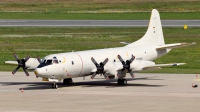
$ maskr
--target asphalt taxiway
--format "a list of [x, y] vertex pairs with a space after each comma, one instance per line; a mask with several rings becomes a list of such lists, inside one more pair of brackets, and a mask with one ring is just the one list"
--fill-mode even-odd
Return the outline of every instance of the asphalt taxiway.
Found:
[[192, 83], [195, 85], [200, 85], [200, 81], [199, 77], [196, 77], [196, 74], [158, 74], [136, 73], [136, 77], [132, 80], [128, 74], [127, 75], [128, 84], [125, 86], [117, 86], [117, 80], [113, 79], [105, 81], [103, 77], [98, 76], [93, 80], [88, 77], [86, 77], [84, 81], [83, 78], [74, 78], [74, 83], [75, 82], [73, 86], [65, 86], [61, 84], [63, 83], [58, 83], [58, 89], [51, 89], [51, 82], [42, 82], [40, 78], [36, 78], [34, 74], [30, 72], [30, 76], [28, 77], [22, 72], [17, 72], [14, 76], [9, 72], [0, 72], [0, 112], [67, 112], [103, 112], [146, 112], [188, 112], [188, 111], [195, 112], [200, 112], [199, 104], [200, 106], [200, 87], [194, 88], [192, 87]]
[[[149, 20], [4, 20], [0, 19], [0, 27], [148, 27], [149, 23]], [[183, 27], [184, 25], [188, 25], [188, 27], [200, 27], [200, 20], [161, 20], [162, 26], [165, 27]]]

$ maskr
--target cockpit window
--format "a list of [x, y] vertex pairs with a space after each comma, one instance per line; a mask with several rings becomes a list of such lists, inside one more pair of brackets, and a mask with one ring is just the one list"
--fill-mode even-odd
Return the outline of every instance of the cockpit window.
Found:
[[47, 64], [52, 63], [52, 60], [47, 60], [46, 62]]
[[45, 60], [36, 68], [41, 68], [45, 66], [51, 65], [52, 64], [52, 60]]
[[47, 61], [45, 60], [43, 60], [42, 63], [43, 64]]
[[42, 63], [37, 67], [39, 68], [53, 64], [58, 64], [59, 62], [57, 58], [55, 57], [52, 58], [54, 59], [43, 60]]
[[54, 65], [55, 64], [58, 64], [58, 60], [53, 60]]
[[58, 64], [59, 63], [56, 57], [53, 57], [53, 62], [54, 64]]

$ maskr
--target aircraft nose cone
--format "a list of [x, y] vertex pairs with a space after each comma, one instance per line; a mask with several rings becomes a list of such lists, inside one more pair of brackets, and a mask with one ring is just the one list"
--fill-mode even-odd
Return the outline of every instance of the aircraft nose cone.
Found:
[[45, 77], [49, 75], [47, 69], [45, 68], [37, 68], [37, 70], [36, 68], [34, 72], [36, 76], [37, 77]]
[[34, 72], [37, 77], [38, 73], [36, 69]]
[[42, 70], [37, 68], [34, 72], [36, 76], [37, 77], [42, 76], [40, 75], [44, 75], [43, 74]]
[[37, 76], [35, 77], [39, 77], [38, 71], [36, 70], [35, 69], [34, 74]]

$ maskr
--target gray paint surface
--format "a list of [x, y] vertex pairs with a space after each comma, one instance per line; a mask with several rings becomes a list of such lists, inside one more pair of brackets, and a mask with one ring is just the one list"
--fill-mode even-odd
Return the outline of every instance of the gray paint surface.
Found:
[[[0, 20], [0, 27], [18, 27], [16, 26], [25, 27], [25, 26], [32, 27], [147, 27], [149, 23], [149, 20]], [[188, 25], [188, 27], [200, 27], [200, 20], [162, 20], [162, 26], [165, 27], [183, 27], [184, 25]]]

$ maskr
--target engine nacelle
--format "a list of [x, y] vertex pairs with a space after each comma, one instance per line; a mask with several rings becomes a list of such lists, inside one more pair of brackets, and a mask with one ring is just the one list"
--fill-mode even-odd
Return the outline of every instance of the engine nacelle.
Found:
[[29, 58], [25, 64], [25, 68], [29, 69], [27, 70], [32, 70], [36, 69], [39, 64], [40, 64], [37, 59], [38, 58]]
[[130, 68], [131, 69], [133, 70], [131, 71], [139, 71], [144, 70], [145, 67], [153, 66], [156, 64], [154, 62], [150, 61], [139, 60], [135, 60], [131, 63]]

